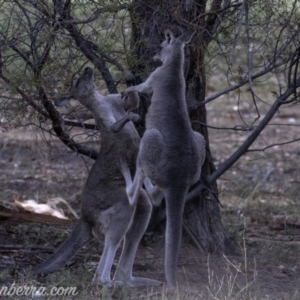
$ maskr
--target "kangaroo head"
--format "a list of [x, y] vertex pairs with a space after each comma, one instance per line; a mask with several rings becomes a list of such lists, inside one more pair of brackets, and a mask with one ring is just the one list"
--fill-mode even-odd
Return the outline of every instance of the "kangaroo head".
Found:
[[169, 30], [165, 30], [165, 39], [161, 44], [157, 54], [154, 56], [154, 60], [158, 60], [162, 62], [163, 64], [175, 54], [183, 52], [183, 51], [185, 44], [189, 43], [193, 35], [193, 32], [187, 32], [183, 34], [176, 38], [173, 33]]
[[79, 101], [82, 99], [87, 98], [91, 96], [95, 88], [94, 77], [94, 70], [90, 67], [86, 67], [81, 75], [77, 78], [73, 78], [72, 83], [72, 85], [68, 92], [60, 99], [55, 100], [55, 105], [58, 106], [64, 106], [68, 104], [72, 98], [73, 98]]

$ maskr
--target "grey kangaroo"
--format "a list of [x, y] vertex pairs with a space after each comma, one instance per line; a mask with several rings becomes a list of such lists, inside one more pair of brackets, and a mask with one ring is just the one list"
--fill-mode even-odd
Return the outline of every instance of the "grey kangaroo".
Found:
[[[125, 95], [132, 92], [152, 92], [151, 104], [146, 117], [146, 129], [139, 148], [136, 171], [133, 182], [131, 182], [131, 174], [126, 171], [127, 192], [130, 204], [135, 206], [143, 183], [154, 183], [155, 187], [162, 190], [165, 198], [167, 219], [166, 224], [165, 259], [165, 271], [168, 288], [172, 290], [176, 288], [176, 269], [181, 238], [182, 218], [185, 200], [189, 187], [199, 180], [202, 166], [205, 156], [205, 141], [202, 135], [192, 130], [188, 114], [185, 98], [185, 82], [183, 70], [184, 58], [184, 45], [190, 41], [192, 34], [187, 33], [175, 38], [171, 31], [167, 30], [159, 52], [154, 58], [161, 61], [162, 65], [153, 72], [144, 83], [129, 87], [124, 91]], [[153, 204], [158, 206], [162, 198], [151, 197]]]
[[[81, 218], [68, 239], [60, 246], [56, 252], [45, 261], [33, 267], [32, 274], [42, 273], [46, 274], [62, 266], [85, 244], [94, 237], [101, 239], [101, 231], [105, 236], [105, 240], [103, 253], [92, 282], [110, 285], [115, 284], [119, 285], [126, 284], [133, 287], [148, 285], [161, 285], [160, 281], [132, 276], [132, 269], [135, 255], [139, 242], [147, 227], [153, 206], [146, 193], [142, 188], [137, 197], [136, 205], [129, 205], [124, 178], [121, 167], [125, 162], [129, 169], [125, 172], [134, 173], [140, 141], [139, 136], [131, 120], [137, 120], [138, 116], [129, 111], [138, 106], [139, 99], [137, 94], [132, 93], [127, 97], [123, 97], [119, 94], [113, 94], [106, 96], [101, 95], [96, 88], [94, 81], [94, 72], [92, 68], [87, 67], [66, 96], [66, 99], [55, 101], [57, 106], [66, 105], [71, 98], [78, 100], [92, 112], [100, 130], [101, 138], [101, 145], [99, 154], [90, 172], [82, 193]], [[124, 237], [123, 248], [119, 263], [117, 267], [113, 281], [111, 279], [111, 269], [117, 248]], [[125, 116], [125, 120], [119, 128], [110, 128], [113, 123]], [[111, 131], [120, 131], [115, 134]]]

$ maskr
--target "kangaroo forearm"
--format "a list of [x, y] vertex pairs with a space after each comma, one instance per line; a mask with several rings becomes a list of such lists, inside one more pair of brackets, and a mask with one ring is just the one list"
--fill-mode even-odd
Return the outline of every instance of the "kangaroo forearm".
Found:
[[127, 93], [131, 92], [146, 93], [150, 93], [152, 91], [151, 82], [149, 80], [145, 81], [145, 82], [138, 85], [129, 87], [125, 89], [126, 94]]
[[141, 121], [141, 119], [139, 115], [131, 112], [128, 112], [125, 116], [118, 121], [111, 125], [110, 130], [111, 132], [116, 133], [120, 132], [126, 124], [130, 121], [134, 122], [132, 123], [137, 123]]

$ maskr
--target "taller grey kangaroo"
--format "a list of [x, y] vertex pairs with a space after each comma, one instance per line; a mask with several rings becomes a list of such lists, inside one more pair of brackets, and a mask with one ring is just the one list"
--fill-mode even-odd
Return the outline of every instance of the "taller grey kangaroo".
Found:
[[[135, 120], [137, 116], [129, 111], [138, 106], [139, 97], [132, 92], [128, 97], [123, 97], [119, 94], [104, 96], [99, 93], [94, 82], [94, 70], [88, 66], [78, 80], [75, 82], [64, 100], [55, 101], [57, 106], [66, 105], [71, 98], [78, 100], [92, 112], [100, 130], [101, 138], [101, 145], [99, 154], [90, 172], [82, 193], [81, 218], [68, 239], [60, 246], [56, 252], [45, 261], [33, 267], [32, 274], [48, 273], [62, 266], [85, 244], [94, 237], [101, 239], [101, 231], [105, 236], [104, 249], [101, 259], [94, 276], [93, 282], [109, 285], [116, 284], [126, 284], [133, 287], [148, 285], [161, 285], [160, 281], [132, 276], [132, 269], [136, 251], [141, 238], [145, 231], [149, 221], [152, 209], [152, 204], [147, 194], [143, 189], [138, 193], [136, 205], [131, 206], [128, 201], [124, 177], [122, 173], [121, 161], [129, 167], [125, 172], [134, 173], [136, 160], [140, 142], [139, 136], [131, 120]], [[124, 237], [123, 248], [119, 263], [117, 267], [113, 281], [111, 279], [111, 269], [117, 248]], [[122, 117], [126, 118], [119, 128], [110, 128], [113, 123]]]
[[[127, 193], [131, 205], [135, 205], [143, 183], [147, 184], [147, 177], [158, 189], [162, 189], [166, 203], [166, 212], [167, 216], [166, 225], [165, 256], [165, 273], [168, 287], [171, 291], [177, 287], [176, 270], [179, 248], [181, 243], [182, 221], [185, 200], [189, 187], [199, 180], [202, 166], [205, 156], [205, 141], [202, 135], [192, 130], [188, 114], [185, 96], [185, 82], [183, 69], [184, 59], [184, 45], [190, 41], [192, 34], [186, 33], [176, 38], [171, 31], [167, 30], [159, 52], [154, 58], [162, 62], [162, 66], [158, 67], [148, 78], [145, 82], [136, 86], [129, 87], [123, 92], [127, 94], [133, 92], [152, 92], [151, 103], [146, 118], [146, 129], [139, 148], [136, 171], [133, 181], [130, 185], [131, 177], [130, 172], [126, 173]], [[151, 197], [154, 205], [159, 205], [161, 198], [155, 199]]]

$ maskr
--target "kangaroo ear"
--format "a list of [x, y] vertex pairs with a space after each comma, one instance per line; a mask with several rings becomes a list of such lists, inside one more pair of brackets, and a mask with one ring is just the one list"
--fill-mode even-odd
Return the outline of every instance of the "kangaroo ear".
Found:
[[168, 44], [169, 44], [174, 40], [174, 36], [172, 32], [168, 29], [165, 31], [165, 37]]
[[82, 77], [83, 75], [85, 78], [89, 78], [92, 79], [94, 75], [94, 71], [93, 68], [89, 67], [86, 67], [84, 70]]
[[186, 44], [190, 42], [194, 34], [194, 32], [189, 31], [182, 34], [182, 35], [177, 38], [182, 42]]

